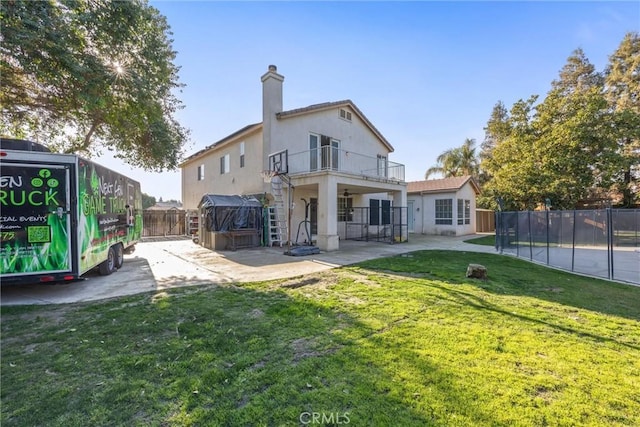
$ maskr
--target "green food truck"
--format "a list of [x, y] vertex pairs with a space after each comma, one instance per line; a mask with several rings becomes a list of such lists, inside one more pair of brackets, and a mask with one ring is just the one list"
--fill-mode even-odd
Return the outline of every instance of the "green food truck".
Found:
[[122, 266], [125, 252], [131, 252], [142, 235], [142, 205], [140, 184], [132, 179], [76, 155], [51, 153], [42, 145], [27, 141], [2, 139], [0, 143], [0, 283], [8, 284], [67, 281], [76, 279], [96, 267], [102, 275], [111, 274]]

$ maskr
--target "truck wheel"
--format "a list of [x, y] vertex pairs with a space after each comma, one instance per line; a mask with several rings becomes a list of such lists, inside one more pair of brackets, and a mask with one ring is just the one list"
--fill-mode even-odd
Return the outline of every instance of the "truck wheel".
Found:
[[115, 268], [116, 256], [115, 251], [113, 247], [110, 247], [108, 251], [108, 256], [106, 260], [99, 265], [99, 273], [102, 275], [109, 275], [117, 269]]
[[115, 268], [118, 269], [122, 268], [124, 261], [124, 249], [122, 244], [119, 244], [115, 245]]

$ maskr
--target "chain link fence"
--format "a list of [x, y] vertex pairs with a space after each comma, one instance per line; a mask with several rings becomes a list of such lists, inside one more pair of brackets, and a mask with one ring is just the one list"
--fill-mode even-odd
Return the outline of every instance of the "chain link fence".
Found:
[[506, 253], [537, 262], [574, 272], [608, 279], [640, 284], [640, 209], [602, 209], [596, 210], [496, 212], [496, 249], [501, 253]]

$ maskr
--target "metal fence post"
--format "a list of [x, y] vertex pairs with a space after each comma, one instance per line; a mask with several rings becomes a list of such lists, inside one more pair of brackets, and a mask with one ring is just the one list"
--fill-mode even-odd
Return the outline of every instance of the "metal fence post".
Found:
[[571, 271], [573, 272], [575, 267], [575, 255], [576, 235], [576, 211], [574, 208], [573, 213], [573, 221], [572, 242], [572, 257], [571, 261], [572, 261], [571, 267]]
[[558, 245], [559, 247], [563, 247], [563, 227], [564, 211], [560, 211], [560, 221], [559, 240]]
[[546, 209], [546, 253], [547, 265], [549, 265], [549, 246], [550, 244], [549, 237], [550, 229], [549, 231], [550, 226], [549, 222], [550, 220], [549, 211], [550, 210]]
[[611, 251], [609, 234], [610, 224], [610, 209], [605, 207], [606, 229], [605, 227], [606, 232], [607, 250], [607, 265], [608, 279], [611, 279], [611, 258], [610, 249]]
[[532, 232], [531, 215], [531, 211], [529, 210], [527, 211], [528, 215], [527, 214], [528, 221], [529, 241], [530, 260], [533, 261], [533, 241]]
[[610, 269], [609, 276], [610, 279], [614, 279], [614, 251], [613, 253], [614, 245], [614, 236], [613, 229], [614, 231], [613, 222], [613, 213], [611, 208], [607, 208], [607, 242], [609, 262]]
[[516, 251], [516, 255], [518, 258], [520, 254], [519, 251], [519, 215], [516, 211], [515, 215], [516, 215], [515, 234]]
[[501, 232], [499, 220], [499, 215], [498, 211], [494, 211], [495, 234], [494, 246], [495, 250], [499, 252], [500, 250], [500, 246], [499, 242], [500, 240]]
[[499, 250], [501, 254], [503, 253], [504, 245], [505, 232], [504, 225], [504, 213], [500, 211], [501, 212], [497, 212], [497, 215], [500, 223], [499, 228], [500, 226], [500, 235], [499, 239], [500, 239], [498, 244], [499, 246]]
[[[504, 206], [504, 202], [501, 197], [497, 197], [496, 200], [498, 205], [498, 209], [495, 213], [495, 224], [497, 232], [496, 233], [496, 250], [499, 250], [499, 253], [502, 254], [504, 245], [504, 228], [503, 224], [504, 218], [503, 219]], [[423, 228], [424, 230], [424, 223]]]

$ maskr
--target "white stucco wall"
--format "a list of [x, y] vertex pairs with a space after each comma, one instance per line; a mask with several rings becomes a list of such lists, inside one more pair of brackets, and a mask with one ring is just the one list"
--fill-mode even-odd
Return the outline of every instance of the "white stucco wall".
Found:
[[[309, 165], [308, 154], [298, 154], [309, 150], [309, 137], [311, 133], [328, 136], [339, 141], [339, 148], [345, 151], [368, 156], [375, 159], [377, 155], [389, 156], [389, 150], [353, 111], [347, 107], [342, 107], [352, 113], [352, 121], [343, 120], [339, 116], [340, 107], [332, 109], [308, 113], [303, 115], [276, 120], [272, 125], [274, 137], [271, 143], [272, 152], [288, 149], [290, 171], [308, 170]], [[356, 162], [364, 160], [355, 155], [343, 158], [341, 164], [347, 171], [358, 171], [362, 168]], [[375, 167], [375, 163], [369, 163], [368, 167]]]
[[[309, 167], [308, 152], [304, 156], [295, 154], [309, 151], [309, 133], [329, 136], [340, 141], [342, 161], [340, 166], [345, 166], [351, 172], [360, 172], [360, 166], [357, 162], [366, 161], [366, 167], [375, 167], [375, 159], [377, 155], [389, 156], [389, 150], [359, 118], [353, 111], [352, 122], [339, 118], [339, 107], [272, 122], [272, 133], [271, 152], [263, 153], [262, 131], [256, 132], [246, 137], [226, 143], [183, 165], [182, 171], [183, 203], [186, 209], [192, 209], [196, 207], [204, 193], [220, 194], [251, 194], [269, 191], [269, 185], [264, 185], [260, 173], [264, 166], [264, 160], [269, 154], [287, 149], [289, 154], [290, 169], [296, 161], [300, 163], [299, 167], [307, 171]], [[220, 175], [220, 158], [226, 154], [230, 155], [230, 173]], [[239, 143], [245, 141], [245, 168], [239, 168]], [[197, 167], [204, 164], [205, 178], [202, 182], [197, 180]], [[366, 160], [359, 159], [357, 154], [369, 156]], [[346, 161], [355, 162], [347, 165]]]
[[[192, 160], [182, 167], [182, 189], [183, 205], [185, 209], [196, 209], [199, 202], [204, 194], [241, 195], [263, 193], [265, 189], [260, 173], [263, 167], [262, 144], [262, 132], [259, 131], [228, 143], [211, 150], [202, 156]], [[220, 174], [220, 157], [229, 154], [229, 173]], [[240, 167], [240, 142], [244, 142], [245, 150], [245, 163], [243, 168]], [[198, 181], [198, 169], [199, 165], [204, 165], [204, 180]]]

